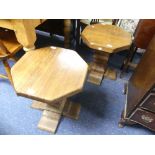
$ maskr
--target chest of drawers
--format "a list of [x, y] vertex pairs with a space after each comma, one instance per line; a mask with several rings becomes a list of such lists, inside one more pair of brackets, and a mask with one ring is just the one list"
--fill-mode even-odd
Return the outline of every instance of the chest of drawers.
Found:
[[119, 126], [121, 127], [127, 124], [129, 125], [137, 123], [154, 131], [155, 131], [155, 68], [154, 70], [155, 64], [155, 36], [154, 36], [151, 41], [146, 51], [136, 69], [129, 81], [126, 88], [126, 100], [125, 107], [122, 113], [120, 123], [119, 121]]

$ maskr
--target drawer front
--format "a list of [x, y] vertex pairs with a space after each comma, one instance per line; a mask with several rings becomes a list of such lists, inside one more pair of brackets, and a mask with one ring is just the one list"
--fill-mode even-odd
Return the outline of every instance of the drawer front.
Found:
[[135, 122], [140, 124], [150, 129], [155, 131], [155, 114], [144, 110], [138, 108], [133, 114], [130, 118], [131, 120], [135, 121]]
[[143, 108], [153, 112], [155, 112], [155, 94], [154, 93], [150, 93], [143, 101], [140, 106]]

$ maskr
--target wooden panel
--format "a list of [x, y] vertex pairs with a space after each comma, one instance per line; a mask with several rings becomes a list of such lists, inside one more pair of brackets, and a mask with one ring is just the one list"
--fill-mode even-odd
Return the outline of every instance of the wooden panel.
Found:
[[143, 101], [141, 104], [141, 107], [150, 111], [155, 112], [155, 93], [150, 93]]
[[11, 71], [15, 88], [16, 91], [18, 95], [24, 96], [35, 100], [47, 103], [52, 103], [57, 101], [65, 97], [71, 96], [81, 91], [83, 87], [86, 78], [88, 67], [88, 66], [84, 60], [74, 51], [56, 47], [46, 47], [48, 48], [43, 48], [32, 51], [27, 52], [12, 68]]
[[126, 109], [126, 114], [124, 115], [128, 116], [141, 101], [145, 94], [151, 89], [155, 82], [155, 68], [154, 70], [155, 62], [155, 36], [154, 36], [149, 45], [146, 51], [141, 59], [141, 60], [136, 69], [134, 73], [130, 79], [128, 85], [128, 91]]
[[146, 49], [153, 36], [155, 33], [155, 19], [141, 19], [138, 24], [136, 30], [134, 37], [134, 43], [136, 46], [136, 47], [144, 49]]
[[[9, 53], [13, 54], [20, 50], [22, 47], [22, 45], [18, 43], [18, 42], [13, 31], [10, 30], [6, 30], [2, 28], [0, 28], [0, 41], [2, 42], [9, 52]], [[5, 56], [1, 50], [0, 48], [0, 57], [3, 57], [3, 55]]]
[[137, 109], [130, 118], [131, 120], [144, 126], [150, 129], [155, 131], [155, 114], [150, 112], [144, 111], [146, 110], [138, 109]]

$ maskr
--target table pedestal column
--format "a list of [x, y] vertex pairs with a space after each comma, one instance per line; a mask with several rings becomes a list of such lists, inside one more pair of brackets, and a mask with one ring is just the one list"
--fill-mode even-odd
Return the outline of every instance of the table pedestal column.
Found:
[[94, 51], [93, 60], [92, 64], [91, 62], [90, 65], [90, 72], [88, 77], [88, 81], [94, 84], [100, 85], [102, 81], [105, 71], [107, 67], [107, 63], [109, 58], [109, 54], [105, 53], [101, 51], [96, 51], [98, 50]]
[[88, 82], [90, 82], [97, 85], [101, 85], [102, 79], [103, 81], [104, 76], [113, 80], [117, 79], [116, 78], [116, 72], [113, 70], [109, 68], [107, 68], [107, 64], [109, 59], [110, 54], [102, 51], [96, 51], [98, 50], [94, 51], [93, 60], [93, 61], [94, 62], [90, 63], [89, 70]]
[[49, 104], [41, 102], [35, 101], [32, 103], [31, 107], [36, 109], [43, 110], [42, 116], [39, 122], [38, 127], [39, 128], [43, 130], [49, 131], [50, 132], [55, 133], [60, 121], [62, 115], [70, 118], [78, 120], [77, 119], [79, 118], [80, 108], [80, 104], [75, 104], [70, 101], [67, 99], [63, 99], [57, 103]]

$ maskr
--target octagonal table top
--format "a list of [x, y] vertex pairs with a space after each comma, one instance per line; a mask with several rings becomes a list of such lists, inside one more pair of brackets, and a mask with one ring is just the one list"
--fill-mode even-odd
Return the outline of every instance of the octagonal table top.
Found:
[[55, 47], [51, 47], [41, 48], [27, 52], [11, 69], [11, 72], [15, 89], [17, 94], [18, 95], [33, 99], [39, 101], [48, 103], [52, 103], [64, 97], [68, 97], [73, 95], [81, 91], [83, 87], [86, 78], [88, 67], [87, 63], [78, 55], [75, 51], [62, 48]]
[[117, 26], [113, 25], [97, 24], [93, 24], [95, 25], [90, 25], [85, 28], [82, 33], [81, 36], [83, 40], [87, 45], [89, 47], [93, 49], [103, 51], [108, 53], [112, 53], [127, 49], [129, 48], [132, 42], [132, 38], [130, 33], [127, 32], [121, 28]]

